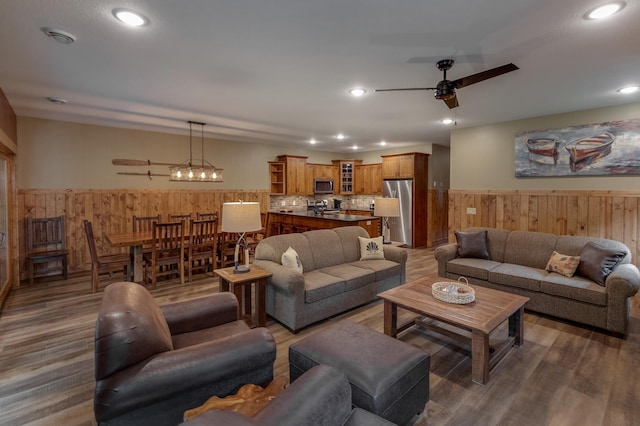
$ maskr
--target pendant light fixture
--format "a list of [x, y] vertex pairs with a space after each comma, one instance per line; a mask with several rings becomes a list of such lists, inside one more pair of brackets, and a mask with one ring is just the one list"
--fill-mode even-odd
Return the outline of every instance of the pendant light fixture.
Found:
[[[170, 181], [203, 182], [223, 182], [222, 169], [217, 168], [204, 159], [204, 127], [206, 123], [192, 121], [188, 121], [189, 125], [189, 160], [175, 166], [170, 166]], [[201, 126], [201, 158], [193, 160], [192, 153], [192, 141], [193, 125]]]

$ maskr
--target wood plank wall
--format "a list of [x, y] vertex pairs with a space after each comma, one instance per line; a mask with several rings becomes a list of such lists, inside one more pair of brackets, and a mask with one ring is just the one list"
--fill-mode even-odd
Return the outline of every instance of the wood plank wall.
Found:
[[433, 247], [448, 242], [448, 191], [443, 189], [436, 190], [430, 189], [428, 191], [428, 227], [428, 246]]
[[[640, 191], [485, 191], [449, 190], [448, 224], [448, 241], [455, 241], [454, 230], [462, 230], [474, 226], [483, 226], [511, 230], [523, 230], [545, 232], [560, 235], [575, 235], [605, 238], [623, 242], [631, 249], [634, 264], [639, 264], [640, 253], [639, 228]], [[466, 214], [469, 207], [476, 208], [476, 215]]]
[[91, 270], [90, 258], [82, 223], [86, 219], [92, 222], [99, 253], [115, 253], [104, 238], [105, 233], [124, 232], [132, 230], [132, 215], [147, 216], [160, 214], [166, 219], [168, 214], [179, 214], [203, 212], [221, 212], [223, 202], [242, 201], [259, 202], [262, 213], [269, 210], [269, 192], [265, 190], [123, 190], [46, 190], [28, 189], [18, 191], [19, 244], [20, 248], [19, 259], [22, 279], [26, 278], [24, 265], [25, 253], [25, 218], [30, 217], [37, 218], [64, 215], [67, 246], [70, 252], [69, 259], [69, 271]]

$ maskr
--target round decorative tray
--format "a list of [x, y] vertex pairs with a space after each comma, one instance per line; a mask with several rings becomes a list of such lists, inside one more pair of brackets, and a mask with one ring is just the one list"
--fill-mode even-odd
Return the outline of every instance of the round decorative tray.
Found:
[[473, 302], [475, 299], [475, 291], [468, 285], [468, 281], [465, 277], [460, 277], [457, 282], [437, 282], [432, 285], [432, 294], [437, 299], [448, 303], [457, 304], [467, 304]]

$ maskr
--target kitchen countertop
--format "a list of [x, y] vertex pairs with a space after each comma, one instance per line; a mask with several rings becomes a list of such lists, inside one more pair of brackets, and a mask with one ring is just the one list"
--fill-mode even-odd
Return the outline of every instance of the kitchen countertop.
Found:
[[277, 214], [294, 216], [299, 217], [306, 217], [320, 219], [342, 221], [348, 222], [352, 221], [354, 222], [366, 220], [371, 220], [373, 217], [369, 215], [366, 216], [362, 215], [357, 215], [334, 213], [328, 213], [317, 215], [312, 211], [270, 211], [270, 213]]

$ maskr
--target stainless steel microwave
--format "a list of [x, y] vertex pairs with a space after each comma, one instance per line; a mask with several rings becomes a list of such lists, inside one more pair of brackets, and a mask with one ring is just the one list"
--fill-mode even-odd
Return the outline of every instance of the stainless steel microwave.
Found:
[[314, 194], [333, 194], [333, 180], [328, 178], [314, 178]]

